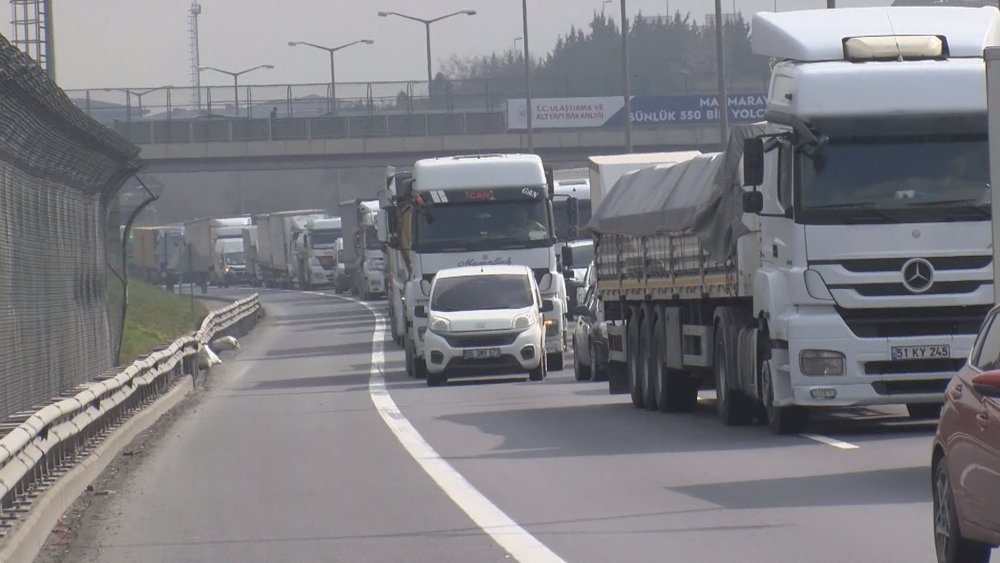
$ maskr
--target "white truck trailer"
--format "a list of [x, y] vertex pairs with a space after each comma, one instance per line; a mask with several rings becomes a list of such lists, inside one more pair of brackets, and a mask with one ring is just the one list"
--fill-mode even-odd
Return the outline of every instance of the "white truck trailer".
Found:
[[630, 392], [636, 406], [671, 411], [692, 409], [702, 380], [715, 384], [719, 417], [726, 425], [746, 424], [762, 412], [775, 433], [795, 433], [805, 428], [810, 408], [905, 404], [913, 417], [936, 416], [949, 378], [967, 360], [975, 333], [994, 299], [983, 49], [1000, 41], [1000, 15], [996, 8], [860, 8], [756, 14], [752, 23], [754, 52], [774, 60], [765, 124], [737, 128], [723, 153], [696, 156], [678, 164], [644, 169], [621, 178], [596, 211], [589, 227], [598, 235], [596, 262], [598, 285], [608, 321], [611, 392]]
[[394, 342], [402, 348], [406, 331], [406, 318], [403, 298], [406, 284], [410, 277], [410, 266], [407, 254], [401, 249], [400, 201], [396, 196], [412, 184], [412, 172], [399, 170], [391, 166], [386, 169], [385, 189], [379, 192], [380, 211], [377, 223], [377, 235], [385, 250], [384, 273], [387, 302], [387, 309], [391, 334]]
[[307, 289], [317, 287], [332, 287], [336, 285], [337, 269], [337, 242], [342, 236], [342, 221], [340, 217], [320, 217], [307, 216], [293, 220], [293, 235], [295, 250], [295, 278], [300, 287]]
[[385, 260], [376, 226], [380, 209], [378, 200], [364, 201], [360, 199], [342, 202], [340, 206], [344, 240], [343, 257], [347, 277], [338, 285], [341, 291], [349, 289], [355, 295], [365, 300], [386, 295], [384, 267]]
[[502, 264], [524, 265], [532, 268], [544, 298], [553, 300], [555, 310], [545, 314], [548, 369], [562, 369], [565, 349], [565, 319], [566, 287], [556, 259], [552, 212], [552, 190], [541, 161], [536, 155], [508, 155], [461, 156], [420, 160], [414, 166], [412, 180], [399, 183], [394, 200], [397, 217], [393, 247], [402, 252], [408, 269], [403, 292], [405, 316], [405, 344], [407, 372], [414, 377], [426, 377], [426, 366], [423, 347], [426, 319], [414, 316], [415, 308], [428, 303], [430, 282], [439, 270], [459, 266]]
[[192, 220], [185, 223], [184, 230], [189, 256], [184, 268], [189, 269], [190, 279], [202, 287], [202, 291], [206, 291], [209, 283], [221, 286], [245, 281], [245, 259], [241, 257], [243, 253], [242, 240], [242, 228], [251, 224], [251, 217], [235, 217], [231, 218], [208, 218]]
[[294, 274], [295, 263], [294, 244], [294, 223], [297, 219], [310, 218], [322, 218], [326, 216], [325, 211], [312, 209], [274, 212], [255, 216], [255, 221], [258, 227], [257, 267], [261, 282], [265, 287], [272, 288], [276, 287], [289, 288], [293, 287], [295, 281]]

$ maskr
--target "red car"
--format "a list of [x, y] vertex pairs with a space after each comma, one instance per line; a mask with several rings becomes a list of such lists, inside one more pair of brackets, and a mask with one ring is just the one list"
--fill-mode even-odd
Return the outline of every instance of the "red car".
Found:
[[932, 462], [935, 546], [939, 563], [977, 563], [989, 561], [992, 548], [1000, 544], [1000, 306], [992, 310], [981, 328], [968, 363], [951, 381], [945, 393], [945, 402], [934, 443]]

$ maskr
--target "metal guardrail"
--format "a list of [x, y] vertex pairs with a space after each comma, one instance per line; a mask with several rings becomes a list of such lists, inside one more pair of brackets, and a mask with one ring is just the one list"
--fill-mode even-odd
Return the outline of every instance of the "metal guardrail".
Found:
[[28, 507], [40, 489], [52, 483], [88, 453], [87, 449], [125, 420], [166, 391], [175, 379], [183, 375], [196, 373], [199, 349], [220, 334], [261, 311], [259, 296], [255, 294], [221, 309], [210, 312], [194, 334], [181, 337], [166, 347], [137, 360], [122, 370], [82, 386], [33, 413], [25, 413], [12, 424], [0, 425], [0, 430], [9, 430], [0, 440], [0, 517], [7, 525]]
[[390, 114], [363, 116], [268, 118], [201, 118], [181, 120], [114, 122], [115, 131], [137, 144], [226, 142], [332, 139], [490, 134], [507, 132], [505, 112]]

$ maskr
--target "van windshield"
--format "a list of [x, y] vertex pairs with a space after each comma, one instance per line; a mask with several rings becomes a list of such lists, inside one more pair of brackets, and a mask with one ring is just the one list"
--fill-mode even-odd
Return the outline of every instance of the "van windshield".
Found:
[[480, 276], [466, 276], [440, 279], [436, 281], [431, 299], [431, 309], [435, 311], [448, 312], [483, 310], [518, 309], [529, 307], [533, 303], [530, 283], [525, 275], [484, 275]]

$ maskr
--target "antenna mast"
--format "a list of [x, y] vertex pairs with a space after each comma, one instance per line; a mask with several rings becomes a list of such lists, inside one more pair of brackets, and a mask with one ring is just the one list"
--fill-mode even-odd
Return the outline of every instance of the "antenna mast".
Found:
[[193, 88], [192, 102], [195, 107], [196, 111], [200, 111], [202, 106], [201, 102], [200, 75], [199, 69], [200, 63], [199, 33], [198, 20], [201, 13], [201, 6], [197, 0], [192, 0], [189, 12], [189, 36], [190, 58], [191, 84]]

